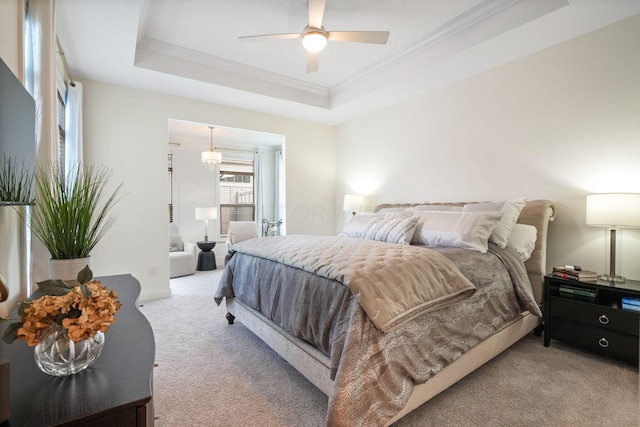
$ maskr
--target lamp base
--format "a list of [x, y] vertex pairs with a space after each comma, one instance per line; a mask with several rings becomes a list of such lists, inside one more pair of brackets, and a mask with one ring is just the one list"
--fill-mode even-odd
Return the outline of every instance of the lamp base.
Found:
[[626, 278], [622, 276], [616, 275], [603, 274], [598, 276], [599, 279], [604, 281], [615, 282], [625, 282]]

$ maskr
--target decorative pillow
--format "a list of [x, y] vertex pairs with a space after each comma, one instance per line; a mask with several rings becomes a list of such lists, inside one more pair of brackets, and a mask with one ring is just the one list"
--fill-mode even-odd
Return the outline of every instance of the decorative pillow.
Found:
[[461, 212], [464, 208], [461, 206], [447, 205], [430, 205], [426, 204], [428, 205], [421, 205], [415, 206], [414, 210], [417, 211], [454, 211]]
[[362, 237], [369, 221], [374, 215], [369, 213], [367, 214], [357, 214], [353, 216], [349, 221], [345, 223], [343, 230], [339, 235], [340, 236], [359, 238], [363, 238]]
[[395, 215], [388, 217], [375, 217], [371, 218], [363, 235], [363, 239], [367, 239], [398, 244], [409, 245], [416, 229], [418, 218], [413, 216], [405, 217]]
[[537, 238], [537, 230], [535, 226], [524, 224], [516, 224], [514, 227], [510, 236], [506, 247], [512, 249], [519, 255], [523, 262], [529, 259], [534, 249]]
[[184, 246], [183, 245], [183, 241], [181, 235], [177, 233], [172, 233], [170, 236], [170, 246], [169, 251], [172, 252], [176, 252], [183, 251]]
[[464, 206], [463, 212], [479, 212], [502, 211], [503, 217], [495, 228], [489, 240], [501, 248], [505, 248], [508, 242], [509, 237], [517, 221], [522, 210], [526, 203], [526, 198], [521, 198], [508, 201], [470, 204]]
[[412, 212], [404, 211], [397, 213], [367, 213], [357, 214], [350, 219], [344, 226], [343, 231], [338, 235], [341, 236], [358, 238], [362, 238], [369, 222], [373, 218], [390, 218], [392, 217], [407, 218], [412, 216]]
[[503, 214], [502, 212], [443, 212], [424, 211], [413, 213], [419, 220], [412, 242], [429, 246], [441, 246], [466, 248], [486, 253], [488, 248], [488, 240]]

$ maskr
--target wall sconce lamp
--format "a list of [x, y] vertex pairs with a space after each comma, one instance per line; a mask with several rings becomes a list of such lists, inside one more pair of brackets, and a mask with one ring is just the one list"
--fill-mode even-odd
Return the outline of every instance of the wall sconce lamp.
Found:
[[364, 210], [364, 195], [344, 195], [343, 211], [350, 211], [355, 216], [357, 212], [360, 212]]
[[612, 193], [610, 194], [596, 194], [588, 195], [586, 201], [586, 224], [590, 226], [594, 226], [610, 228], [610, 272], [599, 276], [599, 279], [614, 282], [624, 282], [625, 278], [615, 273], [616, 251], [616, 233], [618, 229], [640, 227], [640, 194], [632, 193]]
[[195, 220], [204, 220], [205, 224], [205, 230], [204, 241], [208, 243], [208, 220], [213, 220], [217, 219], [217, 207], [195, 207]]

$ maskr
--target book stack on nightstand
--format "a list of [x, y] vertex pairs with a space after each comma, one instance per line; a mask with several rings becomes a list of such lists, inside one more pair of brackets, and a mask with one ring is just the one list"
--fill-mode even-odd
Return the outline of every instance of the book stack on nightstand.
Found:
[[599, 280], [591, 281], [584, 281], [573, 278], [565, 278], [554, 274], [545, 276], [543, 305], [544, 337], [544, 345], [549, 346], [552, 338], [579, 345], [595, 352], [635, 363], [639, 361], [640, 311], [640, 281], [630, 280], [623, 282], [611, 282]]
[[584, 270], [579, 267], [575, 266], [565, 266], [563, 267], [554, 267], [552, 275], [555, 277], [571, 280], [575, 280], [585, 282], [598, 282], [598, 275], [595, 271]]

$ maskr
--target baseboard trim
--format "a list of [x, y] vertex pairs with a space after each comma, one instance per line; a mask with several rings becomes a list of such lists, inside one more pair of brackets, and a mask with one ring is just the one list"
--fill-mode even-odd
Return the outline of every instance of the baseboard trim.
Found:
[[148, 302], [161, 299], [168, 298], [172, 297], [171, 289], [164, 289], [166, 290], [147, 292], [142, 292], [139, 297], [137, 302], [140, 303]]

